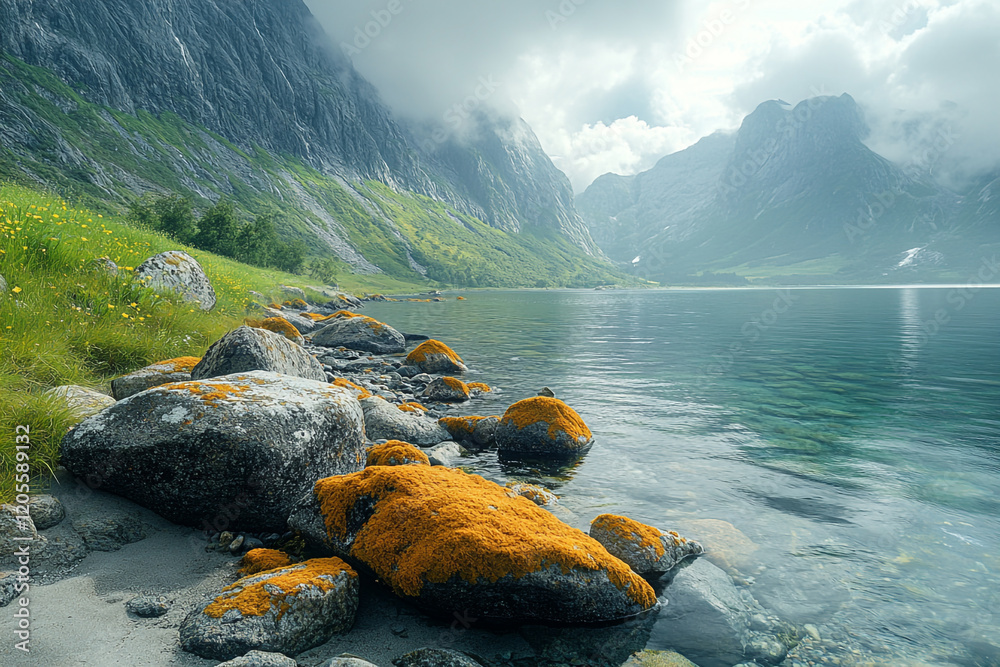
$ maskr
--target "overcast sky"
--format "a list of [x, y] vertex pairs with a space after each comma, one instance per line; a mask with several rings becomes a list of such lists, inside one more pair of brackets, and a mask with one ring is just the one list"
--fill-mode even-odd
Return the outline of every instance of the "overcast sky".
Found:
[[305, 0], [339, 47], [347, 51], [358, 70], [377, 86], [385, 100], [401, 114], [448, 125], [448, 111], [477, 93], [483, 104], [516, 111], [532, 126], [554, 163], [568, 175], [578, 193], [603, 172], [636, 173], [718, 129], [733, 129], [762, 101], [780, 98], [793, 104], [813, 95], [850, 93], [866, 110], [874, 130], [868, 145], [894, 160], [919, 164], [936, 173], [966, 175], [999, 165], [1000, 125], [996, 120], [1000, 89], [1000, 2], [993, 0], [737, 0], [718, 2], [679, 0]]

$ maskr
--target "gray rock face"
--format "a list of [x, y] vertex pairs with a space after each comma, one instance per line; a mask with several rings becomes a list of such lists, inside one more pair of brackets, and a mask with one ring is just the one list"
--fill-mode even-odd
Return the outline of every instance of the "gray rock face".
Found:
[[482, 420], [478, 421], [473, 431], [472, 438], [474, 443], [482, 447], [489, 447], [496, 444], [496, 430], [500, 422], [500, 417], [490, 416]]
[[370, 352], [377, 354], [391, 354], [405, 351], [405, 340], [401, 334], [391, 327], [368, 317], [339, 317], [332, 320], [312, 336], [312, 343], [326, 347], [339, 347]]
[[119, 550], [124, 546], [144, 539], [150, 535], [151, 528], [135, 517], [124, 515], [95, 515], [77, 519], [72, 520], [72, 526], [74, 530], [83, 540], [87, 548], [93, 551], [111, 552]]
[[406, 654], [392, 662], [397, 667], [482, 667], [481, 663], [473, 659], [468, 655], [462, 652], [448, 649], [426, 648], [421, 648]]
[[0, 573], [0, 608], [6, 606], [18, 596], [17, 587], [19, 584], [16, 573], [11, 572]]
[[185, 301], [197, 303], [202, 310], [209, 311], [216, 305], [216, 295], [211, 284], [199, 263], [193, 257], [182, 251], [167, 251], [148, 259], [135, 269], [135, 277], [154, 289], [173, 291], [181, 295]]
[[37, 530], [45, 530], [59, 524], [66, 516], [65, 510], [62, 504], [58, 499], [51, 495], [42, 495], [32, 496], [29, 502], [29, 513]]
[[[510, 498], [502, 486], [458, 469], [422, 466], [372, 466], [357, 474], [321, 479], [290, 514], [289, 529], [300, 531], [308, 544], [321, 552], [359, 560], [401, 597], [436, 613], [452, 613], [456, 608], [473, 617], [518, 622], [586, 623], [623, 619], [656, 607], [657, 600], [651, 587], [595, 541], [522, 498]], [[476, 503], [455, 501], [475, 496]], [[451, 554], [445, 560], [434, 554]]]
[[425, 415], [422, 411], [414, 412], [405, 412], [382, 398], [375, 396], [361, 400], [367, 435], [372, 440], [399, 440], [421, 446], [431, 446], [451, 439], [450, 433], [434, 419]]
[[113, 379], [111, 384], [113, 397], [117, 400], [121, 400], [142, 391], [165, 384], [190, 381], [193, 368], [201, 359], [190, 356], [159, 362], [128, 374]]
[[363, 415], [357, 400], [346, 391], [325, 383], [259, 371], [196, 382], [165, 385], [136, 394], [78, 425], [62, 441], [62, 464], [93, 487], [123, 496], [155, 511], [173, 522], [213, 530], [235, 529], [284, 531], [288, 511], [317, 478], [360, 470], [365, 460]]
[[279, 653], [259, 651], [250, 651], [244, 655], [219, 664], [217, 667], [297, 667], [297, 662], [293, 659]]
[[430, 449], [426, 452], [430, 460], [431, 465], [454, 467], [460, 458], [468, 452], [455, 442], [443, 442]]
[[319, 666], [321, 667], [377, 667], [376, 665], [358, 657], [345, 654], [331, 658]]
[[180, 641], [183, 649], [207, 658], [226, 660], [240, 656], [251, 650], [274, 652], [293, 655], [326, 642], [336, 633], [346, 631], [353, 625], [358, 603], [358, 574], [338, 558], [323, 558], [308, 561], [242, 578], [211, 601], [190, 613], [180, 627]]
[[301, 288], [282, 285], [280, 287], [282, 295], [286, 299], [300, 299], [304, 301], [306, 300], [306, 294]]
[[704, 549], [699, 543], [682, 537], [675, 532], [664, 533], [655, 527], [647, 526], [626, 517], [607, 514], [602, 514], [594, 519], [590, 528], [590, 535], [604, 546], [609, 552], [625, 562], [636, 572], [640, 574], [663, 573], [668, 572], [683, 560], [703, 553]]
[[194, 368], [191, 373], [192, 380], [200, 380], [253, 371], [265, 371], [322, 382], [327, 379], [321, 364], [300, 346], [288, 340], [284, 336], [263, 329], [241, 326], [217, 341], [210, 347], [201, 361]]
[[17, 559], [14, 555], [26, 542], [14, 538], [32, 537], [31, 548], [33, 552], [37, 550], [39, 536], [30, 515], [24, 509], [24, 505], [13, 505], [5, 504], [0, 506], [0, 563], [14, 563]]
[[303, 335], [309, 334], [317, 331], [323, 327], [324, 323], [318, 323], [308, 318], [296, 315], [289, 314], [284, 317]]
[[430, 382], [425, 388], [421, 395], [424, 400], [438, 402], [464, 402], [470, 400], [470, 395], [468, 387], [461, 381], [452, 377], [439, 377]]
[[107, 395], [88, 388], [72, 385], [67, 385], [48, 390], [45, 394], [62, 399], [73, 412], [81, 419], [88, 417], [99, 412], [115, 403], [115, 399]]
[[125, 604], [127, 611], [142, 618], [155, 618], [165, 615], [169, 610], [169, 604], [166, 598], [162, 596], [142, 595], [134, 598]]

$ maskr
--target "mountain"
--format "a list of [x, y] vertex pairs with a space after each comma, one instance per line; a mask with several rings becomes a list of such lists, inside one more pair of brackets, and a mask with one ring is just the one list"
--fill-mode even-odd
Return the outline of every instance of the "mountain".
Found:
[[951, 192], [871, 151], [864, 143], [869, 131], [862, 111], [850, 95], [809, 99], [791, 108], [778, 100], [761, 103], [734, 134], [716, 133], [684, 150], [661, 159], [651, 170], [632, 176], [602, 175], [576, 201], [595, 239], [610, 257], [646, 278], [669, 282], [744, 282], [756, 280], [807, 283], [961, 279], [971, 269], [967, 249], [999, 241], [1000, 221], [992, 195], [997, 183], [980, 183], [979, 208], [973, 209], [971, 194]]
[[[6, 0], [0, 7], [0, 177], [37, 183], [96, 206], [122, 206], [143, 192], [181, 192], [204, 208], [221, 197], [231, 198], [248, 214], [281, 211], [284, 236], [305, 239], [316, 254], [338, 258], [346, 270], [386, 273], [404, 279], [487, 285], [590, 284], [616, 279], [577, 213], [566, 178], [552, 165], [528, 126], [518, 119], [482, 116], [470, 141], [427, 142], [417, 129], [399, 120], [340, 52], [335, 49], [301, 0], [149, 0]], [[471, 256], [474, 266], [459, 264]]]

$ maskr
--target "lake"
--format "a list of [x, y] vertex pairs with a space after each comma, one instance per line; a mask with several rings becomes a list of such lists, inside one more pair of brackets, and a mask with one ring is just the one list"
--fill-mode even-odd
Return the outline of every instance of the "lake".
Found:
[[[500, 464], [493, 453], [478, 454], [469, 464], [473, 470], [500, 483], [515, 478], [540, 482], [560, 495], [569, 522], [584, 530], [599, 513], [618, 513], [722, 547], [714, 557], [767, 608], [793, 623], [815, 625], [823, 638], [833, 638], [843, 655], [874, 655], [890, 664], [903, 658], [968, 665], [998, 665], [1000, 569], [1000, 289], [862, 288], [606, 291], [488, 291], [463, 293], [467, 301], [369, 304], [365, 312], [403, 331], [432, 335], [453, 347], [472, 369], [465, 380], [486, 382], [500, 391], [456, 409], [457, 414], [502, 414], [507, 405], [548, 387], [580, 413], [595, 434], [596, 444], [577, 467], [557, 472]], [[654, 630], [647, 648], [670, 648], [670, 640]]]

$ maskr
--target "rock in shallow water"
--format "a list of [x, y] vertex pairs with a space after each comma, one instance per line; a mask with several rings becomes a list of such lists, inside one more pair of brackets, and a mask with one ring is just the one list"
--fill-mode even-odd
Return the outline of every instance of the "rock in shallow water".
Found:
[[251, 650], [278, 652], [293, 655], [326, 642], [336, 633], [346, 631], [353, 625], [358, 603], [359, 587], [357, 573], [338, 558], [321, 558], [242, 578], [224, 590], [218, 597], [190, 613], [180, 627], [180, 641], [183, 649], [207, 658], [226, 660], [242, 655]]
[[482, 667], [481, 663], [464, 653], [450, 649], [422, 648], [406, 654], [400, 658], [391, 661], [397, 667]]
[[507, 409], [495, 431], [498, 453], [513, 456], [571, 458], [579, 455], [592, 444], [592, 434], [580, 416], [570, 407], [558, 399], [539, 396], [517, 402]]
[[141, 392], [82, 422], [62, 440], [62, 464], [94, 488], [115, 493], [153, 510], [173, 522], [213, 530], [226, 529], [284, 531], [287, 514], [316, 478], [356, 471], [363, 467], [365, 453], [363, 416], [358, 402], [346, 391], [327, 384], [272, 373], [252, 372], [197, 382], [171, 384]]
[[502, 486], [456, 469], [421, 466], [377, 466], [355, 474], [320, 480], [294, 511], [288, 523], [318, 549], [363, 563], [398, 594], [431, 611], [448, 615], [458, 608], [471, 616], [513, 621], [598, 622], [634, 616], [657, 605], [651, 586], [592, 539], [521, 497], [511, 498]]
[[421, 395], [424, 400], [436, 402], [464, 402], [470, 400], [470, 391], [467, 385], [463, 382], [453, 377], [441, 377], [433, 380], [427, 385]]
[[450, 439], [448, 432], [432, 418], [425, 415], [424, 411], [405, 411], [379, 397], [371, 397], [361, 400], [368, 439], [377, 440], [397, 440], [421, 446], [431, 446]]
[[664, 533], [654, 527], [643, 524], [626, 517], [607, 514], [602, 514], [594, 519], [590, 528], [590, 536], [606, 547], [608, 551], [625, 562], [638, 574], [666, 573], [686, 558], [701, 554], [704, 550], [700, 544], [682, 537], [675, 532]]
[[469, 369], [457, 354], [446, 345], [436, 340], [430, 339], [422, 343], [406, 357], [407, 364], [418, 367], [424, 373], [464, 373]]

